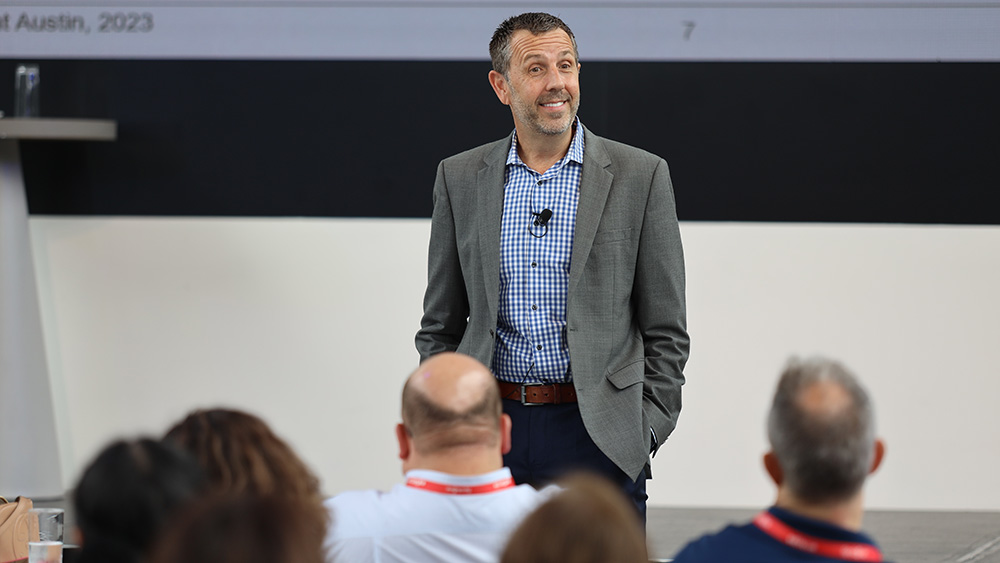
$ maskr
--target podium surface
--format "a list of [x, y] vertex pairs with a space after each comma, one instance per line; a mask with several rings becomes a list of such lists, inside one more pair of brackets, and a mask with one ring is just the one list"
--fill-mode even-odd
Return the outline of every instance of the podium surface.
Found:
[[59, 118], [0, 118], [0, 140], [67, 140], [90, 141], [112, 141], [117, 139], [117, 122], [110, 120]]

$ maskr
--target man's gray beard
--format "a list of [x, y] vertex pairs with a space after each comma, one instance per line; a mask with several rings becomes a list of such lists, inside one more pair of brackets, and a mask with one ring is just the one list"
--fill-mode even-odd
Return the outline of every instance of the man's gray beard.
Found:
[[580, 102], [579, 93], [576, 98], [572, 100], [571, 113], [566, 126], [557, 130], [548, 128], [545, 125], [540, 114], [533, 105], [526, 104], [523, 100], [516, 95], [512, 96], [512, 100], [513, 104], [526, 111], [522, 112], [517, 112], [519, 116], [528, 116], [532, 118], [525, 122], [532, 127], [537, 132], [549, 136], [557, 136], [563, 134], [575, 124]]
[[545, 135], [552, 136], [558, 136], [564, 133], [571, 128], [575, 120], [575, 113], [568, 123], [567, 126], [557, 130], [548, 128], [541, 124], [538, 124], [537, 131]]
[[575, 124], [579, 106], [579, 97], [577, 97], [571, 109], [571, 114], [567, 122], [567, 125], [557, 130], [548, 128], [542, 122], [539, 115], [539, 119], [535, 124], [536, 131], [549, 136], [558, 136], [569, 130]]

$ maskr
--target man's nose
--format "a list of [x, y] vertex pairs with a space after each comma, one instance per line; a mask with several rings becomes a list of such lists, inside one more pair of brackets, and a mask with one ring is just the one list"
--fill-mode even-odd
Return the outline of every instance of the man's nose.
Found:
[[566, 84], [566, 77], [557, 66], [553, 66], [547, 74], [548, 80], [546, 86], [548, 90], [559, 91], [564, 89]]

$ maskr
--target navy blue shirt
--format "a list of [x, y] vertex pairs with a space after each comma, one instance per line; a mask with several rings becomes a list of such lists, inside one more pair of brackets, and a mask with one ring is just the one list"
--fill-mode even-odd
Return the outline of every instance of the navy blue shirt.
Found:
[[[706, 535], [689, 543], [674, 557], [674, 563], [718, 562], [723, 563], [753, 563], [818, 562], [841, 563], [845, 560], [821, 556], [789, 546], [772, 537], [751, 522], [740, 526], [730, 525], [717, 533]], [[847, 530], [832, 524], [801, 516], [777, 507], [771, 507], [767, 512], [799, 533], [827, 540], [866, 544], [877, 548], [875, 542], [865, 534]]]

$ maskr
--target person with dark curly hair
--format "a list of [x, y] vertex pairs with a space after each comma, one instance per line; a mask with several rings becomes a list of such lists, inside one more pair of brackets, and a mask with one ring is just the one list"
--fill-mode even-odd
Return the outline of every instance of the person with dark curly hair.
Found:
[[619, 489], [606, 479], [592, 474], [578, 474], [559, 482], [566, 488], [542, 505], [527, 517], [513, 533], [499, 563], [647, 563], [648, 557], [642, 523], [635, 511]]
[[153, 551], [148, 563], [324, 563], [322, 543], [326, 530], [325, 521], [316, 518], [308, 501], [301, 498], [266, 495], [243, 494], [210, 497], [184, 511], [165, 532]]
[[117, 441], [106, 447], [86, 468], [75, 489], [73, 496], [79, 541], [83, 547], [75, 560], [80, 563], [141, 563], [161, 530], [177, 510], [198, 496], [207, 483], [198, 463], [186, 453], [171, 445], [147, 438]]
[[260, 418], [244, 411], [222, 408], [196, 409], [171, 428], [164, 437], [164, 441], [174, 444], [191, 453], [203, 468], [208, 480], [210, 493], [220, 495], [238, 495], [275, 496], [303, 500], [313, 518], [327, 523], [329, 514], [322, 505], [324, 499], [320, 490], [320, 481], [295, 451]]
[[319, 480], [289, 445], [274, 433], [263, 420], [251, 414], [234, 409], [214, 408], [193, 411], [169, 430], [163, 439], [191, 453], [203, 467], [212, 491], [218, 493], [244, 493], [300, 497], [322, 502]]

